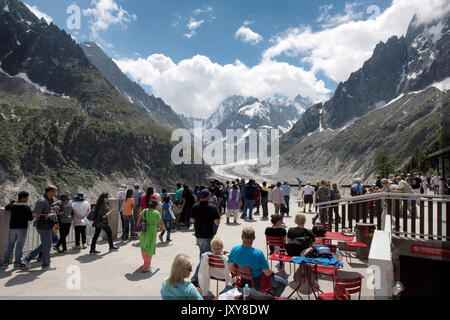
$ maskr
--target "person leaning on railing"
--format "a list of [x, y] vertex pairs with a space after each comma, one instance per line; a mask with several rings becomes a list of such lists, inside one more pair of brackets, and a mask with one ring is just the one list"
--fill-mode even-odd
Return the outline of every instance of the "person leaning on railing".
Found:
[[[392, 185], [392, 190], [395, 191], [405, 194], [414, 194], [414, 192], [410, 185], [400, 176], [397, 176], [396, 179], [397, 185]], [[411, 215], [412, 204], [412, 200], [416, 200], [416, 196], [408, 196], [408, 199], [407, 204], [409, 215]]]

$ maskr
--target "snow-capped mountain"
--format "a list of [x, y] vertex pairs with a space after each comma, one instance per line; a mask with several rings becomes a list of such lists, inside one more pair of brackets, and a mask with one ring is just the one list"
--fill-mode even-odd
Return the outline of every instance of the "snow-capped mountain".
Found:
[[406, 35], [401, 37], [394, 36], [386, 42], [377, 45], [371, 58], [365, 62], [362, 68], [352, 73], [348, 80], [340, 84], [332, 98], [326, 102], [317, 104], [308, 109], [290, 131], [283, 136], [280, 141], [281, 155], [280, 165], [285, 176], [295, 173], [309, 179], [344, 178], [350, 183], [352, 176], [367, 178], [374, 174], [374, 155], [377, 150], [383, 150], [395, 159], [409, 159], [416, 147], [426, 149], [436, 141], [438, 135], [448, 129], [449, 123], [448, 117], [449, 103], [448, 85], [450, 74], [450, 62], [448, 58], [450, 50], [450, 15], [425, 24], [418, 24], [416, 17], [412, 20]]

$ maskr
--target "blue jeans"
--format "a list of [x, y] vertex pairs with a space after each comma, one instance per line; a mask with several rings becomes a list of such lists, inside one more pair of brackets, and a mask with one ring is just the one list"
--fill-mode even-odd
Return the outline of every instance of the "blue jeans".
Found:
[[249, 218], [251, 219], [253, 214], [253, 210], [255, 202], [255, 200], [250, 200], [246, 199], [244, 204], [243, 217], [244, 218], [248, 217], [247, 216], [247, 209], [249, 209]]
[[128, 216], [124, 215], [123, 216], [123, 221], [124, 225], [123, 236], [128, 236], [130, 233], [131, 231], [131, 235], [135, 235], [135, 220], [133, 215]]
[[[288, 284], [288, 282], [284, 279], [278, 276], [274, 275], [273, 274], [270, 278], [271, 285], [274, 291], [273, 294], [277, 297], [281, 297], [281, 296], [285, 289]], [[261, 276], [257, 278], [252, 279], [255, 285], [254, 289], [259, 290], [260, 288], [260, 282]], [[251, 285], [250, 281], [248, 282], [243, 281], [244, 285], [247, 283], [250, 287]]]
[[41, 253], [42, 253], [42, 267], [46, 267], [50, 266], [50, 253], [52, 242], [53, 229], [47, 230], [37, 229], [37, 233], [38, 232], [40, 236], [41, 244], [37, 247], [25, 257], [25, 260], [30, 261]]
[[10, 229], [8, 235], [8, 246], [4, 254], [2, 265], [9, 265], [13, 252], [15, 246], [15, 257], [14, 266], [20, 266], [23, 254], [23, 248], [26, 240], [27, 234], [28, 229]]
[[262, 197], [261, 200], [262, 207], [263, 213], [263, 217], [267, 218], [268, 216], [268, 198]]
[[290, 200], [290, 196], [284, 196], [285, 202], [286, 202], [287, 210], [288, 210], [287, 214], [289, 217], [290, 211], [290, 205], [289, 207]]
[[[172, 228], [172, 222], [174, 221], [170, 220], [163, 220], [163, 222], [167, 230], [167, 241], [171, 240], [170, 239], [171, 232]], [[163, 237], [166, 232], [163, 230], [161, 233], [161, 237]]]
[[191, 210], [190, 208], [188, 209], [186, 208], [182, 211], [184, 211], [185, 219], [185, 223], [186, 227], [190, 228], [191, 224], [190, 220], [191, 216]]
[[200, 254], [200, 258], [199, 263], [196, 269], [194, 276], [192, 277], [192, 281], [198, 281], [198, 276], [201, 259], [202, 255], [207, 252], [211, 252], [211, 243], [212, 239], [196, 238], [197, 242], [198, 247], [199, 245]]

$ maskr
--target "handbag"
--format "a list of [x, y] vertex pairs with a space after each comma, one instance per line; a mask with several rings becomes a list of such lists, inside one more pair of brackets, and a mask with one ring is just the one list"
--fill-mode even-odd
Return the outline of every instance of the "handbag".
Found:
[[284, 205], [282, 205], [280, 209], [281, 213], [286, 214], [290, 213], [289, 212], [288, 208]]
[[145, 233], [146, 229], [145, 215], [144, 213], [143, 218], [142, 220], [135, 229], [135, 232], [138, 233]]

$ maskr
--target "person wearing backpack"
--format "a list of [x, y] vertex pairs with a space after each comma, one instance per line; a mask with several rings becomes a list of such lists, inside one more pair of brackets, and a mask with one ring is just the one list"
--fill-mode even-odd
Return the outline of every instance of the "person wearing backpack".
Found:
[[[85, 249], [87, 248], [87, 244], [86, 229], [89, 221], [87, 218], [91, 211], [91, 205], [86, 199], [87, 197], [81, 192], [75, 196], [74, 201], [72, 205], [75, 236], [75, 245], [74, 250], [79, 250], [80, 248]], [[82, 247], [80, 247], [80, 237], [81, 239]]]
[[[172, 241], [170, 238], [172, 227], [174, 222], [175, 223], [176, 222], [176, 218], [173, 211], [174, 207], [175, 207], [171, 200], [170, 196], [166, 196], [163, 200], [162, 206], [162, 221], [165, 226], [167, 230], [167, 236], [166, 241], [168, 243]], [[160, 241], [163, 242], [163, 237], [166, 232], [165, 230], [162, 230], [162, 231], [159, 237]]]
[[26, 267], [26, 265], [22, 263], [23, 249], [26, 241], [29, 223], [29, 222], [33, 220], [32, 211], [31, 207], [28, 205], [29, 193], [25, 191], [19, 193], [17, 202], [13, 201], [8, 205], [6, 206], [5, 210], [11, 212], [8, 235], [8, 246], [4, 254], [1, 267], [5, 271], [8, 267], [14, 250], [15, 256], [14, 269]]
[[[314, 233], [310, 230], [305, 228], [306, 219], [306, 215], [302, 213], [296, 214], [295, 221], [297, 227], [291, 228], [288, 230], [287, 237], [287, 242], [286, 249], [289, 249], [288, 255], [293, 254], [293, 256], [300, 256], [301, 252], [311, 246], [311, 243], [315, 243], [315, 237]], [[290, 250], [292, 246], [292, 251]]]
[[360, 179], [356, 179], [351, 187], [351, 196], [353, 197], [363, 195], [363, 188], [361, 184], [362, 184], [362, 180]]
[[322, 186], [318, 189], [317, 194], [317, 203], [319, 208], [319, 212], [312, 220], [314, 225], [315, 225], [318, 218], [320, 217], [320, 221], [324, 224], [327, 220], [327, 215], [328, 209], [323, 207], [321, 207], [320, 203], [324, 203], [328, 201], [330, 192], [328, 185], [325, 181], [322, 181]]
[[114, 246], [113, 242], [112, 231], [109, 226], [108, 217], [114, 212], [110, 208], [108, 203], [109, 199], [109, 193], [102, 193], [98, 199], [95, 208], [95, 214], [94, 221], [93, 225], [95, 229], [95, 232], [92, 240], [90, 254], [95, 255], [102, 253], [96, 250], [96, 244], [102, 230], [106, 232], [110, 249], [108, 250], [111, 252], [120, 250], [118, 246]]

